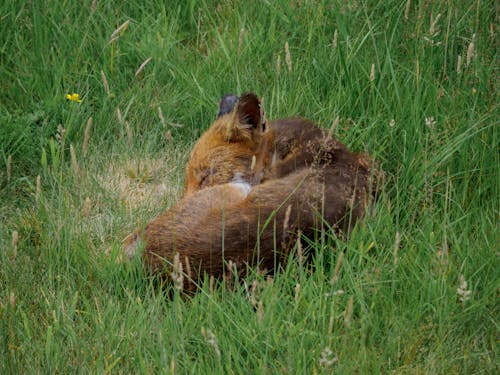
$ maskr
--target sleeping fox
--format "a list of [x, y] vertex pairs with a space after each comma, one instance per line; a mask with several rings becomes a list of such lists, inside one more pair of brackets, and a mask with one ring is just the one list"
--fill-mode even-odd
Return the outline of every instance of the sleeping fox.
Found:
[[148, 224], [145, 229], [129, 236], [125, 244], [126, 253], [133, 256], [141, 246], [143, 263], [153, 272], [169, 275], [177, 253], [183, 270], [190, 270], [189, 277], [184, 278], [184, 289], [194, 289], [204, 272], [218, 278], [225, 272], [225, 262], [232, 261], [243, 275], [247, 267], [257, 264], [271, 271], [287, 257], [290, 242], [294, 241], [299, 229], [305, 236], [313, 237], [317, 228], [325, 223], [337, 231], [348, 232], [359, 218], [363, 216], [377, 189], [378, 177], [382, 176], [366, 155], [352, 153], [341, 143], [325, 136], [322, 130], [303, 119], [287, 119], [267, 123], [258, 98], [253, 94], [245, 94], [240, 99], [222, 101], [218, 117], [212, 126], [200, 139], [195, 146], [186, 170], [186, 195], [181, 201]]

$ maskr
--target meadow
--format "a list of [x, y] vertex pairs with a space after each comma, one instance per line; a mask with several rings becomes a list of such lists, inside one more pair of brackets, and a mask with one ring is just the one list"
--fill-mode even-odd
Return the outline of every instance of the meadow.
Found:
[[[256, 1], [34, 1], [2, 1], [0, 5], [0, 347], [0, 373], [319, 373], [471, 374], [499, 372], [500, 216], [499, 5], [494, 0], [356, 1]], [[224, 93], [253, 91], [263, 98], [268, 119], [301, 115], [330, 130], [352, 149], [370, 152], [386, 172], [387, 181], [379, 201], [346, 240], [326, 232], [306, 245], [313, 262], [304, 265], [301, 257], [292, 257], [273, 278], [254, 271], [246, 280], [205, 281], [198, 294], [187, 296], [158, 287], [158, 280], [144, 272], [140, 261], [122, 262], [119, 255], [120, 242], [127, 234], [176, 202], [183, 195], [185, 162], [195, 141], [216, 117], [218, 101]]]

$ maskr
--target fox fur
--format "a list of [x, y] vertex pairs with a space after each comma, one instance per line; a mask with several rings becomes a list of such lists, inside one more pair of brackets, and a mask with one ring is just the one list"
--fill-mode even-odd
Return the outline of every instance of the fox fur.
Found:
[[246, 94], [237, 100], [231, 97], [227, 106], [224, 100], [219, 109], [219, 117], [195, 145], [186, 169], [186, 195], [175, 205], [149, 223], [145, 228], [130, 235], [125, 242], [125, 251], [130, 257], [142, 248], [142, 260], [150, 271], [165, 275], [172, 273], [174, 259], [178, 259], [184, 272], [189, 270], [183, 280], [183, 289], [194, 290], [205, 273], [220, 279], [225, 272], [227, 261], [235, 264], [240, 275], [245, 275], [248, 267], [258, 266], [273, 271], [288, 257], [291, 242], [295, 241], [298, 232], [311, 239], [319, 227], [329, 227], [338, 233], [348, 233], [357, 221], [362, 218], [377, 192], [384, 175], [367, 154], [352, 153], [340, 142], [329, 137], [311, 122], [301, 119], [286, 119], [267, 122], [258, 98], [253, 94]]

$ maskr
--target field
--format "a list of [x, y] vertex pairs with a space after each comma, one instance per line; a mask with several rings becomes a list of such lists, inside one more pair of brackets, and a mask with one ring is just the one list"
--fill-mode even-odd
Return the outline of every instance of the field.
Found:
[[[475, 374], [499, 372], [500, 216], [499, 4], [494, 1], [365, 1], [211, 1], [80, 1], [3, 1], [0, 10], [0, 373], [313, 373]], [[157, 287], [159, 282], [145, 273], [139, 261], [121, 262], [119, 255], [120, 241], [138, 225], [145, 223], [182, 197], [185, 165], [193, 143], [215, 118], [219, 99], [224, 93], [253, 91], [264, 99], [268, 119], [301, 115], [329, 129], [353, 150], [366, 150], [379, 161], [388, 179], [378, 203], [345, 242], [325, 232], [303, 250], [313, 254], [313, 263], [303, 264], [300, 257], [294, 257], [272, 278], [256, 272], [244, 280], [206, 283], [196, 295], [187, 296]]]

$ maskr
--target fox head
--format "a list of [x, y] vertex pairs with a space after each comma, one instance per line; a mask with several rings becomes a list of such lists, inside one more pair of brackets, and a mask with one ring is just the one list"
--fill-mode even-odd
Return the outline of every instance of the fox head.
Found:
[[261, 170], [263, 164], [267, 163], [269, 157], [267, 149], [272, 142], [272, 133], [267, 125], [263, 108], [260, 101], [254, 93], [247, 93], [238, 98], [232, 94], [225, 95], [220, 102], [217, 119], [206, 132], [202, 135], [193, 148], [186, 169], [186, 181], [185, 196], [206, 187], [229, 182], [235, 179], [253, 183], [256, 175], [255, 171]]

